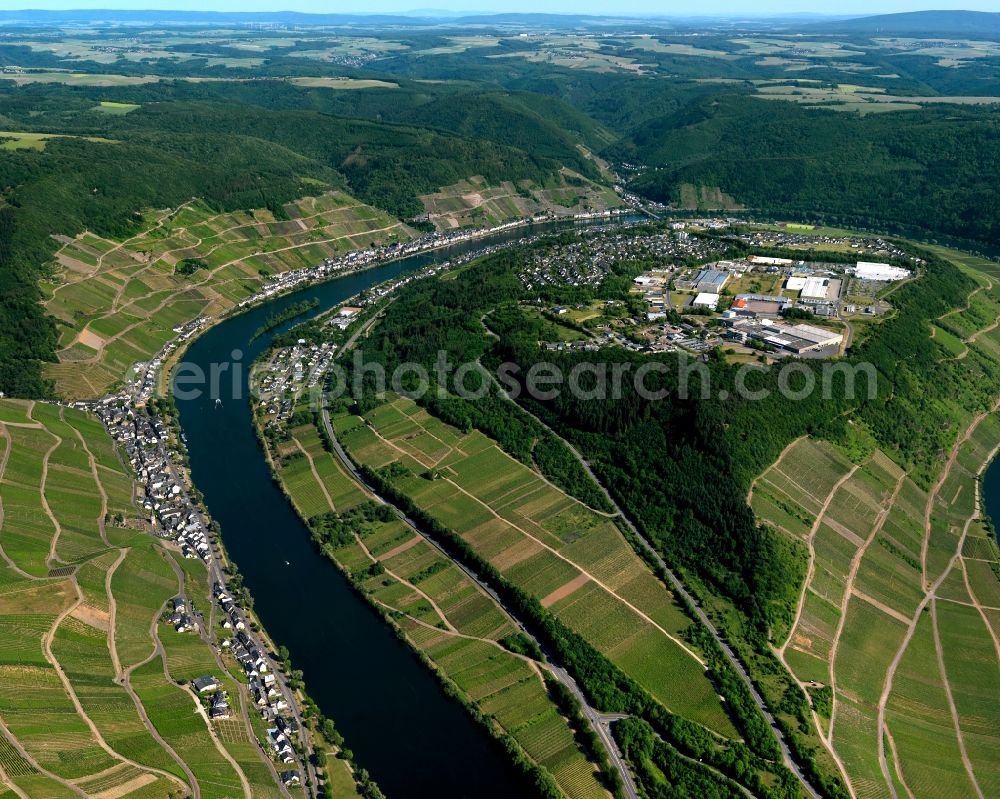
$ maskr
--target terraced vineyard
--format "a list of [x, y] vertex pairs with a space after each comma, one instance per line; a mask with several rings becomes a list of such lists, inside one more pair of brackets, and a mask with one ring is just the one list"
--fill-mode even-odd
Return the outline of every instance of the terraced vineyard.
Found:
[[378, 470], [394, 464], [391, 480], [423, 510], [460, 535], [515, 585], [537, 597], [543, 606], [581, 635], [671, 710], [696, 721], [724, 737], [737, 735], [705, 673], [705, 664], [680, 636], [690, 623], [667, 590], [636, 555], [611, 518], [591, 510], [503, 452], [492, 440], [478, 432], [464, 434], [431, 416], [407, 399], [397, 398], [361, 417], [342, 417], [338, 434], [354, 460]]
[[181, 594], [196, 602], [208, 601], [206, 571], [201, 563], [184, 562], [204, 593], [187, 593], [184, 575], [168, 548], [148, 534], [132, 503], [133, 483], [123, 468], [103, 427], [93, 418], [77, 410], [38, 403], [0, 400], [0, 689], [0, 779], [8, 796], [37, 799], [83, 796], [112, 799], [199, 795], [203, 797], [292, 797], [277, 784], [275, 771], [241, 721], [242, 735], [221, 735], [212, 730], [199, 700], [182, 684], [204, 674], [216, 674], [234, 699], [244, 689], [226, 674], [213, 649], [196, 633], [181, 634], [158, 622], [168, 599]]
[[[1000, 667], [1000, 553], [981, 511], [978, 478], [995, 453], [1000, 434], [998, 407], [974, 418], [959, 414], [961, 433], [931, 479], [922, 468], [908, 474], [879, 450], [855, 464], [831, 444], [805, 437], [793, 443], [754, 484], [750, 501], [759, 518], [808, 551], [809, 569], [792, 629], [774, 630], [778, 656], [812, 700], [812, 721], [819, 741], [842, 774], [852, 796], [877, 799], [892, 797], [986, 797], [1000, 795], [1000, 697], [996, 688]], [[971, 348], [994, 360], [1000, 353], [995, 324], [1000, 315], [995, 275], [976, 274], [979, 285], [966, 306], [940, 319], [936, 336], [946, 331], [945, 357], [967, 357]]]
[[335, 192], [285, 205], [283, 221], [267, 210], [220, 214], [195, 200], [175, 210], [154, 212], [147, 218], [144, 232], [125, 241], [112, 241], [87, 233], [64, 241], [56, 256], [56, 276], [44, 284], [46, 310], [61, 322], [58, 361], [46, 369], [61, 397], [91, 398], [103, 395], [137, 362], [147, 361], [175, 336], [173, 328], [204, 315], [218, 315], [260, 289], [267, 277], [294, 269], [313, 266], [330, 257], [377, 243], [409, 240], [414, 232], [402, 223], [342, 193]]
[[491, 225], [548, 212], [563, 216], [581, 212], [599, 212], [621, 205], [617, 195], [610, 189], [596, 184], [577, 175], [567, 174], [541, 188], [526, 180], [516, 186], [508, 181], [499, 186], [489, 186], [482, 177], [474, 177], [420, 198], [430, 221], [441, 231], [471, 225]]
[[369, 597], [462, 695], [523, 750], [529, 759], [547, 771], [567, 798], [584, 799], [610, 796], [597, 775], [597, 768], [580, 749], [572, 729], [551, 698], [546, 687], [547, 666], [513, 649], [510, 640], [519, 636], [519, 628], [501, 607], [457, 566], [421, 536], [395, 517], [379, 514], [373, 500], [324, 447], [316, 427], [307, 425], [291, 429], [291, 437], [273, 452], [279, 478], [302, 517], [310, 520], [325, 553], [353, 578], [358, 587]]

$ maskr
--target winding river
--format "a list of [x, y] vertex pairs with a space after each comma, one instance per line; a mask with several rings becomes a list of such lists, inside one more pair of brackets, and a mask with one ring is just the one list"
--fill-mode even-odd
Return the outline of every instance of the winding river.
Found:
[[181, 424], [187, 439], [193, 477], [214, 519], [221, 523], [225, 545], [255, 599], [255, 610], [275, 642], [288, 648], [294, 666], [304, 672], [307, 689], [322, 711], [333, 719], [362, 766], [368, 769], [390, 799], [417, 797], [502, 799], [534, 793], [497, 744], [443, 691], [436, 678], [311, 543], [308, 530], [276, 486], [254, 432], [247, 393], [248, 368], [277, 335], [302, 320], [292, 320], [249, 343], [256, 330], [271, 316], [302, 300], [319, 299], [319, 305], [308, 316], [333, 307], [366, 288], [431, 263], [544, 230], [572, 227], [572, 223], [552, 223], [532, 229], [520, 228], [434, 252], [417, 255], [289, 294], [227, 319], [205, 332], [189, 349], [184, 360], [208, 372], [212, 365], [240, 359], [242, 376], [235, 382], [227, 372], [220, 382], [221, 406], [211, 398], [177, 399]]

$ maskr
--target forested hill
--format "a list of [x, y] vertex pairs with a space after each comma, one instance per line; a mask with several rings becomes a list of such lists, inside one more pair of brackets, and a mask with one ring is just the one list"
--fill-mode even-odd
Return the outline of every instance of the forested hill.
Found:
[[[321, 85], [297, 85], [276, 78], [267, 80], [188, 82], [180, 80], [156, 84], [117, 87], [112, 94], [117, 101], [141, 104], [198, 102], [266, 109], [270, 112], [316, 112], [337, 117], [421, 127], [516, 148], [544, 158], [554, 159], [592, 178], [598, 177], [592, 163], [579, 151], [578, 144], [597, 152], [616, 139], [616, 134], [559, 98], [522, 91], [505, 91], [459, 83], [432, 84], [398, 79], [375, 81], [375, 87], [334, 91]], [[66, 123], [52, 101], [67, 103], [67, 88], [52, 84], [42, 84], [20, 91], [22, 112], [35, 112], [33, 116], [21, 116], [16, 126], [38, 122], [38, 112], [44, 112], [46, 129]], [[45, 69], [62, 65], [48, 54], [23, 52], [27, 48], [0, 47], [0, 62], [5, 56]], [[75, 96], [88, 95], [96, 102], [109, 94], [91, 89], [74, 91]], [[143, 75], [147, 68], [138, 64], [133, 66], [136, 75]], [[130, 125], [143, 121], [138, 116], [130, 114]], [[101, 64], [90, 64], [91, 69], [101, 70]], [[217, 106], [212, 113], [225, 114]]]
[[[617, 137], [607, 128], [560, 99], [529, 92], [510, 92], [462, 85], [420, 83], [415, 81], [399, 81], [395, 89], [381, 88], [341, 91], [295, 89], [280, 83], [252, 83], [226, 87], [227, 95], [241, 97], [245, 102], [277, 110], [300, 110], [304, 108], [344, 117], [369, 119], [442, 130], [470, 139], [479, 139], [517, 148], [541, 157], [555, 159], [590, 177], [597, 177], [591, 162], [579, 152], [578, 143], [594, 151], [602, 150]], [[205, 89], [179, 84], [172, 90], [187, 95], [213, 92], [211, 85]]]
[[639, 191], [664, 202], [678, 201], [682, 184], [717, 187], [748, 207], [822, 221], [877, 227], [888, 225], [926, 235], [945, 234], [982, 242], [1000, 241], [1000, 197], [995, 190], [1000, 181], [1000, 109], [932, 106], [921, 112], [879, 113], [863, 116], [831, 110], [810, 109], [798, 104], [734, 94], [697, 99], [680, 111], [645, 124], [613, 149], [618, 157], [651, 167], [635, 185]]
[[[58, 243], [50, 236], [56, 233], [72, 235], [88, 228], [111, 237], [124, 237], [137, 229], [140, 209], [175, 206], [197, 195], [223, 210], [252, 207], [273, 207], [323, 186], [344, 185], [340, 174], [278, 145], [252, 138], [221, 140], [210, 135], [189, 132], [182, 135], [144, 135], [128, 141], [102, 142], [73, 137], [51, 139], [42, 150], [0, 150], [0, 183], [4, 188], [0, 219], [0, 391], [16, 396], [45, 396], [50, 392], [42, 380], [39, 360], [52, 359], [56, 338], [54, 322], [44, 314], [38, 282]], [[306, 176], [319, 183], [305, 184]]]
[[272, 112], [243, 106], [223, 106], [213, 103], [187, 103], [183, 104], [156, 104], [124, 118], [122, 130], [135, 134], [141, 131], [180, 133], [191, 130], [211, 130], [218, 136], [248, 136], [279, 144], [342, 172], [355, 195], [400, 217], [412, 217], [424, 211], [417, 197], [474, 175], [482, 175], [489, 183], [526, 179], [541, 181], [560, 170], [560, 162], [488, 141], [460, 137], [424, 128], [343, 118], [307, 111]]
[[423, 213], [418, 196], [478, 174], [493, 182], [529, 179], [543, 183], [561, 170], [562, 162], [482, 139], [469, 139], [426, 128], [341, 118], [312, 111], [267, 111], [261, 108], [215, 102], [155, 102], [124, 117], [87, 112], [97, 101], [78, 92], [47, 95], [15, 92], [0, 96], [0, 130], [37, 130], [67, 134], [47, 141], [42, 149], [0, 149], [0, 391], [17, 396], [44, 396], [49, 392], [41, 377], [40, 361], [54, 358], [55, 326], [43, 313], [38, 282], [57, 245], [52, 234], [72, 235], [87, 229], [108, 237], [124, 237], [137, 230], [141, 209], [171, 207], [198, 196], [221, 210], [267, 207], [280, 213], [283, 202], [336, 187], [346, 188], [369, 203], [404, 218]]

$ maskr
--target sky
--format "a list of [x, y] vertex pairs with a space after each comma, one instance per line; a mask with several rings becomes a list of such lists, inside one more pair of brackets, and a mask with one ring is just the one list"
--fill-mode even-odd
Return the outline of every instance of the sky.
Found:
[[665, 0], [502, 0], [0, 0], [0, 9], [36, 8], [41, 9], [149, 9], [239, 11], [297, 11], [317, 13], [396, 13], [429, 8], [472, 13], [509, 12], [526, 12], [653, 15], [664, 16], [718, 15], [727, 16], [773, 14], [801, 12], [859, 16], [883, 13], [932, 9], [959, 9], [1000, 12], [1000, 0], [702, 0], [695, 4]]

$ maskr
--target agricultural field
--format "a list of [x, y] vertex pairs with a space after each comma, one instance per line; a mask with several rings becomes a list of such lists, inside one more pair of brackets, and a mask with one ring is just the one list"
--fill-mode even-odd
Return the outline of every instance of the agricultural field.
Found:
[[456, 687], [463, 697], [492, 719], [523, 748], [529, 758], [549, 772], [567, 797], [582, 799], [610, 796], [576, 742], [573, 731], [549, 696], [545, 683], [547, 666], [508, 648], [504, 642], [521, 632], [516, 624], [498, 604], [453, 562], [419, 534], [394, 517], [387, 521], [378, 518], [359, 520], [355, 515], [374, 501], [326, 450], [315, 426], [307, 425], [290, 430], [290, 438], [272, 451], [277, 474], [300, 515], [309, 520], [328, 515], [349, 520], [351, 533], [342, 540], [323, 544], [324, 551], [350, 576], [373, 604], [382, 609], [412, 645], [430, 659], [442, 676]]
[[370, 79], [357, 79], [338, 77], [294, 77], [288, 79], [288, 82], [296, 86], [311, 88], [325, 88], [339, 90], [383, 88], [388, 89], [399, 88], [398, 84], [385, 81]]
[[90, 73], [79, 73], [66, 70], [27, 70], [19, 72], [7, 72], [0, 74], [0, 81], [10, 81], [19, 86], [40, 83], [55, 83], [71, 86], [81, 86], [106, 88], [124, 86], [132, 86], [158, 82], [160, 78], [153, 76], [135, 76], [116, 74]]
[[651, 65], [639, 62], [643, 53], [635, 54], [639, 57], [620, 54], [605, 46], [596, 36], [582, 36], [558, 34], [535, 37], [536, 47], [526, 50], [484, 55], [488, 59], [522, 58], [532, 63], [553, 65], [566, 68], [604, 73], [609, 72], [627, 72], [641, 74]]
[[96, 106], [94, 110], [113, 115], [125, 115], [141, 108], [140, 104], [109, 101], [102, 101]]
[[884, 37], [871, 40], [874, 44], [888, 51], [899, 52], [914, 56], [930, 56], [938, 58], [937, 65], [950, 68], [964, 67], [972, 59], [993, 58], [1000, 56], [1000, 43], [993, 41], [980, 41], [964, 39], [931, 38]]
[[267, 210], [219, 214], [196, 200], [170, 211], [151, 212], [146, 218], [143, 232], [125, 241], [112, 241], [87, 233], [64, 239], [56, 255], [53, 278], [44, 283], [45, 307], [60, 323], [59, 362], [49, 366], [47, 372], [62, 397], [91, 398], [103, 395], [137, 363], [147, 361], [175, 336], [172, 329], [199, 317], [219, 315], [260, 289], [269, 277], [289, 270], [311, 266], [354, 249], [413, 238], [412, 229], [341, 192], [310, 198], [285, 205], [286, 220], [278, 220]]
[[457, 533], [515, 585], [538, 598], [542, 605], [580, 634], [667, 707], [727, 737], [736, 733], [705, 673], [705, 664], [683, 641], [680, 634], [690, 623], [671, 595], [640, 560], [612, 520], [569, 497], [532, 470], [514, 460], [481, 432], [463, 433], [428, 415], [411, 401], [395, 397], [364, 416], [342, 419], [338, 437], [355, 460], [377, 470], [392, 465], [384, 474], [423, 510]]
[[473, 177], [442, 189], [436, 193], [420, 196], [429, 220], [441, 231], [471, 226], [495, 225], [513, 219], [548, 213], [564, 216], [582, 212], [600, 212], [620, 205], [620, 200], [613, 191], [569, 172], [551, 185], [539, 186], [527, 181], [517, 186], [510, 182], [505, 182], [499, 186], [489, 186], [482, 177]]
[[977, 479], [1000, 439], [1000, 416], [993, 414], [970, 420], [933, 485], [925, 489], [878, 450], [856, 464], [829, 443], [806, 438], [796, 441], [754, 484], [749, 500], [759, 519], [809, 551], [809, 569], [792, 629], [773, 631], [779, 657], [813, 701], [814, 733], [857, 797], [890, 797], [890, 786], [900, 795], [928, 797], [992, 796], [998, 791], [1000, 697], [994, 679], [1000, 660], [995, 609], [1000, 593], [997, 547], [981, 516]]
[[[202, 797], [238, 797], [248, 784], [254, 797], [284, 797], [257, 742], [250, 740], [241, 717], [242, 735], [222, 739], [210, 726], [197, 698], [183, 683], [203, 674], [219, 674], [233, 697], [241, 690], [223, 674], [211, 645], [196, 633], [181, 634], [159, 620], [167, 602], [176, 595], [187, 596], [187, 584], [166, 547], [148, 534], [132, 503], [133, 486], [100, 422], [80, 411], [50, 404], [0, 400], [0, 672], [4, 677], [0, 691], [0, 784], [22, 797], [92, 796], [98, 799], [148, 799], [191, 795], [197, 789]], [[200, 599], [207, 601], [207, 581], [202, 578]]]
[[845, 84], [840, 84], [834, 87], [816, 86], [763, 85], [758, 87], [757, 96], [806, 104], [809, 108], [821, 108], [838, 111], [851, 111], [863, 114], [896, 111], [913, 111], [928, 103], [939, 103], [968, 105], [995, 104], [1000, 103], [1000, 98], [987, 96], [904, 96], [887, 93], [885, 89]]

